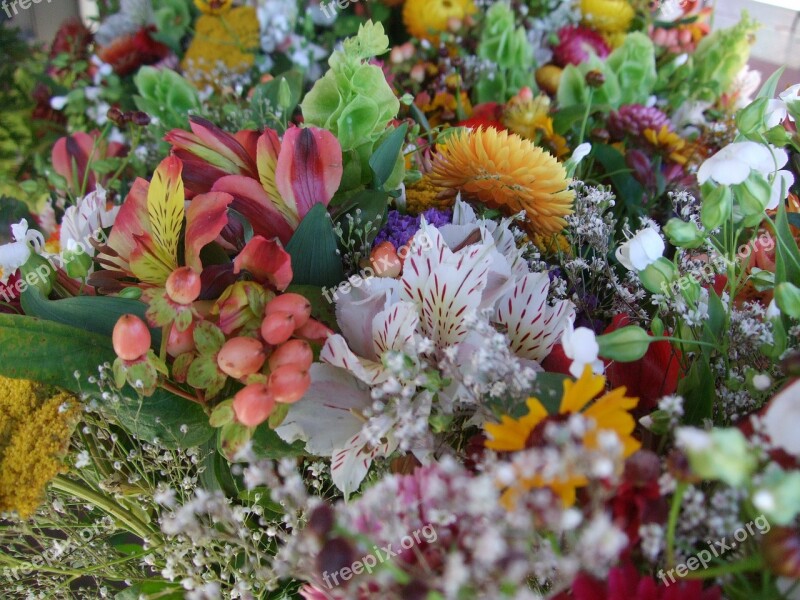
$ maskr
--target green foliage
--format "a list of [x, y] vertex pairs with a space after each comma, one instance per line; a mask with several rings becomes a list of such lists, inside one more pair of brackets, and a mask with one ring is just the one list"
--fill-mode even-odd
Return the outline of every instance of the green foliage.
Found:
[[324, 205], [318, 203], [308, 213], [301, 222], [286, 248], [291, 257], [294, 276], [292, 284], [299, 285], [333, 286], [339, 283], [344, 277], [341, 260], [337, 252], [337, 242], [332, 223]]
[[607, 65], [615, 75], [620, 89], [620, 104], [645, 104], [654, 89], [657, 79], [657, 74], [654, 44], [648, 36], [640, 32], [633, 32], [626, 36], [623, 45], [613, 51], [606, 61]]
[[[153, 124], [147, 129], [152, 129], [157, 139], [162, 138], [163, 134], [172, 129], [189, 129], [188, 117], [190, 113], [199, 109], [200, 103], [197, 91], [189, 82], [173, 70], [167, 69], [157, 69], [146, 66], [140, 69], [134, 79], [138, 94], [134, 99], [137, 108], [158, 119], [158, 125]], [[163, 144], [166, 153], [169, 145]]]
[[389, 48], [389, 39], [384, 33], [382, 24], [369, 21], [360, 27], [356, 36], [345, 41], [343, 49], [335, 51], [329, 60], [330, 68], [322, 78], [317, 81], [305, 98], [301, 106], [305, 123], [327, 129], [336, 136], [345, 152], [364, 146], [372, 146], [384, 132], [389, 123], [398, 113], [399, 103], [380, 68], [366, 63], [371, 58], [385, 53]]
[[722, 94], [730, 90], [736, 76], [747, 63], [750, 53], [750, 47], [754, 39], [754, 34], [758, 26], [745, 10], [739, 23], [731, 28], [716, 30], [700, 42], [693, 57], [694, 68], [688, 87], [695, 90], [693, 95], [695, 99], [711, 102], [716, 102]]
[[[564, 69], [558, 91], [557, 97], [560, 108], [566, 108], [577, 106], [585, 107], [590, 101], [595, 106], [605, 107], [607, 109], [620, 107], [622, 94], [618, 77], [608, 64], [594, 55], [587, 61], [578, 65], [569, 65]], [[591, 71], [597, 71], [603, 75], [604, 81], [603, 85], [593, 91], [586, 82], [586, 75]]]
[[154, 5], [154, 18], [157, 31], [153, 34], [153, 38], [167, 45], [175, 52], [181, 52], [181, 41], [187, 33], [192, 23], [188, 0], [155, 0]]
[[488, 10], [477, 52], [482, 59], [492, 62], [496, 67], [491, 72], [482, 74], [476, 86], [476, 103], [492, 101], [505, 102], [525, 87], [536, 89], [533, 73], [535, 65], [532, 48], [523, 27], [515, 27], [515, 16], [510, 6], [503, 2], [497, 2]]

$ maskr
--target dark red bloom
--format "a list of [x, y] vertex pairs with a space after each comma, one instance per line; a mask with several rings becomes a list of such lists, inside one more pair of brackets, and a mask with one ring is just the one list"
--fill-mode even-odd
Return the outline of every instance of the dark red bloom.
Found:
[[564, 67], [570, 64], [577, 65], [586, 61], [594, 54], [601, 58], [606, 58], [610, 53], [610, 48], [601, 35], [595, 31], [583, 26], [567, 26], [558, 31], [559, 43], [554, 49], [554, 62], [559, 66]]
[[673, 582], [667, 573], [660, 573], [661, 584], [650, 577], [640, 575], [632, 564], [626, 564], [610, 571], [606, 582], [597, 580], [588, 575], [580, 574], [573, 581], [571, 591], [559, 594], [554, 600], [721, 600], [721, 589], [716, 586], [703, 590], [703, 581], [682, 581], [677, 579]]
[[474, 107], [471, 117], [458, 123], [462, 127], [467, 127], [475, 129], [492, 127], [499, 131], [507, 129], [502, 123], [503, 105], [493, 102], [486, 102], [488, 103], [479, 104]]
[[[640, 400], [638, 408], [643, 409], [651, 409], [655, 407], [659, 399], [676, 391], [680, 369], [680, 352], [672, 347], [668, 341], [661, 341], [651, 343], [647, 352], [643, 358], [637, 361], [629, 363], [621, 363], [611, 362], [606, 365], [606, 376], [612, 387], [626, 386], [628, 396], [637, 396]], [[617, 315], [604, 333], [609, 333], [631, 324], [629, 318], [625, 315]]]
[[84, 58], [88, 56], [88, 45], [91, 43], [93, 36], [90, 30], [77, 18], [73, 18], [64, 22], [57, 31], [49, 53], [49, 58], [53, 59], [60, 54], [67, 54], [76, 59], [80, 58]]
[[154, 29], [153, 27], [139, 29], [135, 34], [121, 36], [106, 46], [98, 48], [97, 53], [102, 61], [111, 65], [115, 73], [121, 76], [129, 74], [137, 70], [140, 66], [155, 64], [168, 56], [170, 50], [167, 46], [156, 41], [150, 37], [150, 31]]
[[628, 537], [629, 545], [626, 554], [640, 541], [639, 529], [642, 524], [665, 522], [668, 514], [668, 505], [666, 500], [661, 494], [658, 481], [661, 474], [661, 464], [657, 455], [647, 450], [641, 450], [632, 455], [626, 462], [622, 482], [609, 503], [616, 524], [623, 529]]

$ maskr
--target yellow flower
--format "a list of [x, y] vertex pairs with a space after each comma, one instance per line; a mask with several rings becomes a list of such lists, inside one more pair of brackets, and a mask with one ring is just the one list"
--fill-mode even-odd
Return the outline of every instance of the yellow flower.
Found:
[[42, 501], [47, 483], [58, 474], [66, 471], [62, 458], [68, 447], [70, 437], [79, 412], [79, 407], [74, 397], [64, 392], [55, 392], [35, 382], [0, 377], [0, 512], [16, 512], [21, 518], [27, 518], [36, 510]]
[[531, 242], [543, 253], [548, 256], [559, 255], [571, 255], [571, 247], [569, 242], [563, 234], [547, 235], [535, 234], [530, 237]]
[[[589, 449], [596, 449], [598, 445], [597, 435], [603, 431], [612, 431], [617, 434], [623, 447], [623, 456], [628, 457], [640, 448], [640, 443], [632, 435], [636, 423], [629, 411], [636, 407], [639, 398], [627, 398], [625, 386], [606, 393], [592, 402], [605, 388], [605, 377], [593, 374], [591, 367], [587, 366], [582, 375], [577, 381], [565, 380], [563, 384], [564, 389], [558, 414], [552, 417], [537, 398], [529, 398], [527, 402], [528, 413], [519, 419], [503, 416], [499, 424], [485, 424], [485, 429], [491, 438], [484, 443], [487, 448], [500, 452], [517, 452], [535, 446], [548, 420], [556, 420], [561, 416], [581, 413], [593, 423], [584, 436], [584, 445]], [[540, 474], [523, 476], [505, 492], [503, 502], [510, 507], [519, 493], [532, 488], [548, 487], [561, 497], [563, 503], [568, 506], [574, 503], [577, 488], [587, 485], [587, 477], [581, 473], [563, 473], [559, 478], [546, 478]]]
[[451, 22], [463, 21], [467, 16], [474, 14], [477, 10], [472, 0], [407, 0], [403, 9], [403, 20], [409, 34], [415, 37], [436, 42], [438, 38], [437, 34], [447, 30]]
[[685, 165], [689, 161], [688, 151], [691, 149], [687, 148], [686, 141], [680, 137], [677, 133], [670, 131], [667, 125], [663, 125], [659, 133], [652, 129], [645, 129], [644, 134], [645, 139], [655, 147], [661, 150], [674, 162], [681, 165]]
[[569, 151], [565, 138], [554, 132], [553, 121], [550, 115], [550, 98], [544, 94], [534, 98], [529, 91], [525, 94], [521, 93], [510, 101], [504, 110], [503, 123], [509, 130], [530, 141], [537, 142], [542, 139], [550, 146], [557, 157], [565, 156]]
[[448, 137], [445, 144], [438, 146], [431, 173], [431, 182], [444, 189], [443, 196], [453, 196], [460, 192], [494, 208], [501, 209], [512, 215], [525, 211], [530, 232], [552, 234], [560, 232], [566, 225], [565, 216], [571, 214], [575, 191], [568, 189], [569, 181], [564, 167], [548, 152], [515, 134], [489, 128], [473, 130], [462, 130]]
[[195, 5], [203, 14], [217, 15], [226, 13], [231, 8], [232, 0], [194, 0]]
[[454, 203], [454, 197], [442, 198], [439, 194], [440, 190], [433, 184], [428, 176], [425, 176], [417, 182], [406, 187], [406, 208], [409, 213], [414, 215], [419, 214], [431, 208], [442, 209], [451, 207]]
[[246, 72], [252, 67], [259, 44], [259, 25], [254, 7], [243, 6], [232, 9], [224, 15], [204, 14], [197, 19], [195, 26], [196, 32], [181, 63], [185, 76], [197, 87], [202, 89], [208, 86], [218, 91], [221, 87], [220, 82]]
[[611, 34], [628, 31], [635, 15], [635, 11], [627, 0], [581, 0], [581, 9], [584, 24], [597, 30], [604, 34]]

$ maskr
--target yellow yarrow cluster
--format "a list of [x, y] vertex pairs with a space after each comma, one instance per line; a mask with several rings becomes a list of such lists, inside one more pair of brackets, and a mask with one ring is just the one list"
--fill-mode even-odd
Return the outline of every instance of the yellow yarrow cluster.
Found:
[[0, 377], [0, 512], [16, 512], [21, 518], [27, 518], [36, 510], [43, 500], [45, 487], [52, 478], [66, 470], [61, 459], [66, 451], [80, 409], [74, 396], [64, 392], [56, 392], [40, 384], [30, 381]]
[[624, 38], [624, 33], [628, 31], [635, 16], [635, 11], [629, 2], [625, 0], [581, 0], [581, 9], [584, 24], [600, 32], [613, 46], [618, 45]]
[[415, 215], [422, 213], [430, 208], [443, 209], [451, 207], [455, 201], [454, 197], [440, 198], [441, 189], [432, 183], [428, 176], [425, 176], [417, 182], [406, 187], [406, 208], [409, 213]]
[[195, 23], [196, 32], [181, 63], [185, 75], [199, 90], [209, 86], [217, 91], [220, 87], [220, 82], [244, 73], [253, 66], [259, 43], [259, 25], [255, 9], [249, 6], [234, 8], [223, 14], [202, 14]]

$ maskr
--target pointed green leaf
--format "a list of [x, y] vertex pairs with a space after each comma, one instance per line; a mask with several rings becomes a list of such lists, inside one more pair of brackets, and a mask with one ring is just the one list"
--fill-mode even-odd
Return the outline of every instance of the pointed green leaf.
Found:
[[286, 248], [291, 257], [294, 278], [292, 283], [299, 285], [333, 286], [341, 282], [344, 277], [343, 267], [338, 254], [338, 246], [332, 223], [324, 205], [316, 204], [303, 219], [296, 230]]

